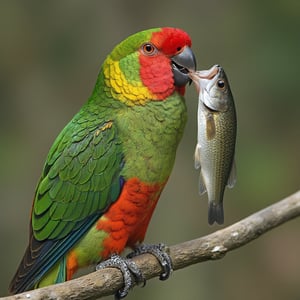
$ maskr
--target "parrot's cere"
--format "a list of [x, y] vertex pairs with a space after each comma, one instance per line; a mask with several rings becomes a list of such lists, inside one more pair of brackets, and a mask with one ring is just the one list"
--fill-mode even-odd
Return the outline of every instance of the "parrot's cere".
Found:
[[[127, 247], [134, 248], [143, 241], [154, 209], [173, 167], [177, 147], [181, 139], [186, 122], [187, 114], [184, 96], [186, 84], [190, 82], [190, 73], [196, 70], [195, 58], [191, 48], [191, 40], [187, 33], [179, 29], [171, 28], [156, 28], [137, 33], [129, 37], [114, 48], [102, 65], [92, 95], [80, 110], [59, 134], [49, 152], [35, 193], [31, 215], [29, 238], [29, 243], [18, 269], [10, 285], [10, 293], [16, 293], [69, 280], [79, 268], [96, 264], [107, 259], [113, 254], [119, 254]], [[207, 147], [213, 149], [213, 158], [206, 158], [211, 154], [201, 153], [203, 159], [196, 156], [202, 168], [203, 178], [210, 196], [210, 221], [222, 222], [222, 216], [218, 208], [222, 199], [223, 189], [223, 181], [228, 179], [234, 150], [235, 128], [233, 103], [227, 82], [221, 69], [217, 76], [223, 79], [228, 92], [225, 99], [229, 110], [220, 112], [204, 108], [200, 119], [211, 128], [199, 131], [199, 143], [206, 139], [205, 130], [212, 141]], [[221, 173], [218, 177], [218, 189], [210, 174], [211, 170], [220, 170], [211, 161], [221, 160], [225, 157]], [[230, 133], [225, 132], [221, 127], [223, 123], [231, 128]], [[208, 82], [208, 86], [218, 84], [215, 77]], [[217, 92], [218, 96], [223, 98], [223, 93]], [[224, 142], [220, 141], [224, 133]]]
[[199, 93], [198, 114], [198, 136], [195, 154], [195, 168], [200, 168], [199, 189], [200, 194], [208, 193], [208, 221], [210, 225], [216, 222], [222, 225], [224, 221], [223, 202], [223, 198], [225, 187], [233, 187], [236, 181], [236, 173], [234, 159], [237, 126], [234, 102], [227, 77], [222, 67], [216, 65], [209, 70], [192, 72], [191, 76]]

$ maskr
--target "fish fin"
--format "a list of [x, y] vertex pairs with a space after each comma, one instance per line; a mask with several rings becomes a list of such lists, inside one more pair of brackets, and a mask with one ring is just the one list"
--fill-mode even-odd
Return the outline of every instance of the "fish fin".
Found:
[[210, 201], [209, 203], [208, 212], [208, 223], [211, 225], [215, 222], [219, 224], [220, 225], [224, 223], [224, 216], [223, 203], [221, 202], [215, 203], [214, 201]]
[[199, 194], [202, 195], [206, 193], [207, 191], [203, 176], [201, 172], [200, 171], [199, 180]]
[[206, 115], [206, 136], [208, 140], [211, 140], [215, 137], [216, 133], [216, 129], [215, 120], [213, 114], [210, 113]]
[[201, 167], [200, 160], [200, 146], [201, 145], [197, 144], [195, 149], [194, 158], [194, 165], [195, 169], [199, 169]]
[[229, 177], [227, 183], [227, 187], [232, 188], [233, 188], [236, 183], [236, 168], [235, 159], [232, 164], [232, 165]]
[[200, 157], [200, 150], [201, 146], [198, 144], [197, 143], [194, 155], [194, 165], [196, 169], [200, 169], [199, 182], [199, 194], [201, 195], [207, 192], [206, 188], [205, 183], [203, 178], [201, 170]]

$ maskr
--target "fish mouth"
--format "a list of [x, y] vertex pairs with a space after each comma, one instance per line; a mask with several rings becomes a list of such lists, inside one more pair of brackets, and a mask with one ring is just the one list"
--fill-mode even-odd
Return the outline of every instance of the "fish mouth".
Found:
[[219, 66], [221, 65], [215, 65], [208, 69], [209, 70], [191, 71], [189, 74], [189, 75], [192, 81], [195, 83], [196, 89], [198, 93], [202, 90], [202, 91], [206, 90], [208, 86], [212, 79], [217, 78], [217, 76], [220, 72], [221, 67]]
[[219, 65], [214, 65], [213, 67], [208, 70], [204, 70], [198, 71], [196, 72], [199, 78], [207, 79], [210, 80], [212, 79], [219, 73], [220, 67]]

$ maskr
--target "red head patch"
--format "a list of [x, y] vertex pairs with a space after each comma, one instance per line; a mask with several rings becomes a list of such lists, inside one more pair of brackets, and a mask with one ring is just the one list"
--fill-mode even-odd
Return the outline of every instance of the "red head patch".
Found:
[[181, 51], [185, 46], [187, 46], [191, 47], [191, 40], [188, 34], [182, 30], [181, 29], [173, 28], [166, 27], [161, 29], [163, 30], [156, 32], [155, 31], [152, 35], [151, 42], [161, 51], [166, 55], [174, 55]]

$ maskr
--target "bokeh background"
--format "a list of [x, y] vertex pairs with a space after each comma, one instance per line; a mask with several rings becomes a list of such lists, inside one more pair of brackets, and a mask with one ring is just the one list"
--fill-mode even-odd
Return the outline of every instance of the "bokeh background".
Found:
[[[185, 29], [193, 38], [193, 48], [198, 60], [198, 69], [206, 69], [217, 62], [224, 67], [230, 80], [238, 115], [238, 136], [236, 152], [238, 179], [236, 187], [225, 194], [225, 227], [250, 214], [285, 197], [299, 189], [300, 165], [299, 161], [300, 139], [299, 59], [300, 47], [300, 4], [299, 0], [247, 1], [232, 0], [224, 1], [211, 0], [135, 1], [114, 0], [106, 1], [26, 1], [2, 0], [0, 4], [0, 239], [1, 246], [0, 265], [0, 296], [6, 295], [9, 282], [15, 271], [27, 243], [29, 213], [34, 192], [47, 152], [57, 134], [78, 110], [91, 93], [100, 66], [106, 56], [117, 43], [134, 32], [148, 28], [162, 26], [173, 26]], [[144, 289], [136, 288], [127, 299], [266, 299], [300, 299], [300, 245], [299, 230], [300, 220], [295, 219], [246, 246], [229, 254], [221, 260], [199, 264], [174, 273], [168, 281], [151, 280]], [[191, 85], [186, 94], [189, 118], [184, 137], [179, 148], [175, 167], [149, 227], [146, 242], [164, 242], [171, 245], [205, 235], [221, 228], [207, 225], [207, 203], [206, 196], [200, 198], [198, 194], [198, 173], [193, 166], [193, 154], [196, 141], [197, 123], [196, 119], [197, 97], [195, 89]]]

